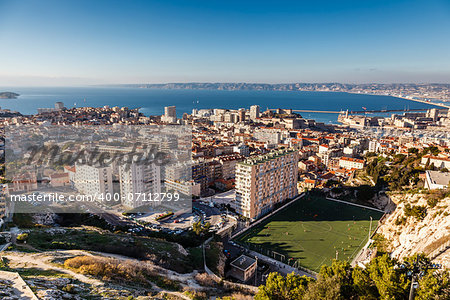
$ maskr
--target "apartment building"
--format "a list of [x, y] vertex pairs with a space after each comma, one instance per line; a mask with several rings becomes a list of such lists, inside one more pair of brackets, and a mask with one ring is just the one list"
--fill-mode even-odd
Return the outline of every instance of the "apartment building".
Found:
[[238, 162], [243, 160], [242, 156], [238, 154], [233, 154], [229, 155], [224, 155], [217, 158], [217, 159], [220, 163], [222, 166], [222, 175], [223, 179], [230, 179], [235, 178], [235, 175], [236, 165]]
[[441, 169], [443, 168], [450, 169], [450, 158], [446, 156], [442, 156], [424, 155], [421, 160], [421, 164], [424, 166], [433, 164], [436, 168]]
[[363, 169], [364, 167], [364, 160], [360, 159], [353, 158], [349, 157], [341, 157], [339, 160], [339, 167], [345, 169]]
[[84, 164], [76, 164], [75, 167], [74, 183], [74, 187], [81, 193], [86, 195], [90, 195], [100, 197], [100, 195], [104, 196], [107, 194], [113, 194], [112, 168], [108, 166], [95, 166]]
[[258, 105], [254, 105], [250, 107], [250, 119], [254, 121], [258, 119], [260, 116], [260, 107]]
[[121, 165], [119, 168], [120, 194], [121, 193], [122, 204], [131, 208], [135, 208], [144, 205], [153, 205], [158, 204], [153, 202], [145, 203], [142, 200], [150, 200], [151, 197], [143, 197], [142, 194], [152, 194], [153, 198], [155, 194], [161, 193], [161, 182], [160, 167], [154, 164], [139, 164], [133, 163], [129, 165]]
[[297, 170], [298, 158], [298, 152], [290, 150], [281, 150], [250, 158], [236, 164], [236, 198], [232, 205], [235, 210], [240, 214], [251, 219], [256, 219], [269, 212], [273, 209], [274, 205], [294, 197], [298, 195], [297, 184], [298, 168]]

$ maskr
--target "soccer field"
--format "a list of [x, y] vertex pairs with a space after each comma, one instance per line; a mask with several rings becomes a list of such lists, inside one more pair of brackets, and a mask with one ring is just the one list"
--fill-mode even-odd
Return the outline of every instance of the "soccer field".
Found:
[[325, 264], [330, 265], [333, 259], [346, 260], [350, 261], [366, 243], [369, 235], [370, 216], [373, 220], [371, 230], [374, 231], [383, 213], [378, 211], [325, 199], [319, 196], [311, 196], [307, 195], [236, 238], [236, 241], [251, 249], [291, 265], [298, 265], [314, 271], [319, 271], [321, 265]]

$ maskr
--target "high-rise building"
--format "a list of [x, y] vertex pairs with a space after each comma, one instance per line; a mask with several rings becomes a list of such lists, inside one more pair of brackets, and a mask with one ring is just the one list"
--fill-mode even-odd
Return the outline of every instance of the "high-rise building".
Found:
[[[119, 175], [121, 199], [123, 204], [128, 207], [135, 208], [144, 205], [155, 205], [159, 203], [149, 201], [157, 194], [161, 193], [161, 182], [160, 167], [154, 164], [141, 164], [131, 163], [133, 164], [119, 166]], [[147, 204], [144, 200], [148, 201]]]
[[64, 103], [62, 102], [56, 102], [55, 105], [55, 109], [57, 110], [61, 110], [65, 108], [64, 105]]
[[169, 106], [164, 108], [166, 118], [167, 117], [176, 117], [176, 107], [174, 106]]
[[176, 112], [176, 107], [174, 106], [169, 106], [164, 108], [164, 114], [161, 118], [161, 121], [168, 123], [176, 123], [177, 119]]
[[244, 108], [242, 108], [238, 110], [239, 122], [244, 122], [245, 120], [245, 114], [246, 112]]
[[279, 150], [266, 154], [249, 158], [236, 164], [236, 198], [232, 205], [235, 210], [240, 214], [251, 219], [256, 219], [271, 211], [276, 204], [297, 196], [298, 195], [297, 184], [297, 179], [298, 171], [297, 166], [299, 158], [297, 151], [287, 150]]
[[260, 109], [259, 105], [254, 105], [250, 107], [250, 119], [254, 121], [260, 117]]
[[97, 197], [97, 199], [105, 199], [107, 194], [113, 194], [112, 168], [108, 166], [95, 166], [84, 164], [75, 164], [74, 186], [80, 193]]
[[432, 118], [435, 123], [438, 120], [439, 116], [439, 110], [435, 108], [431, 109], [427, 111], [427, 116], [428, 118]]

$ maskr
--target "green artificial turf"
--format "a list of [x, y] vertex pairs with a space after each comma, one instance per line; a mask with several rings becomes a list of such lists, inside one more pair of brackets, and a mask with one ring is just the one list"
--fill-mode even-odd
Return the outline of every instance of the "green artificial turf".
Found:
[[370, 209], [360, 207], [349, 204], [332, 201], [319, 196], [311, 196], [307, 195], [272, 216], [260, 224], [245, 232], [236, 239], [237, 242], [251, 249], [291, 265], [298, 265], [317, 272], [323, 264], [330, 265], [332, 260], [336, 258], [336, 251], [339, 260], [346, 260], [351, 261], [368, 240], [370, 221], [372, 216], [372, 232], [374, 231], [383, 213]]

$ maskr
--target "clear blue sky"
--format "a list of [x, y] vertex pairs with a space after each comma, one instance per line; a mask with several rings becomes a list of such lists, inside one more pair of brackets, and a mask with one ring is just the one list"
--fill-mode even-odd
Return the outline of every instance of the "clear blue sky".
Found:
[[102, 1], [98, 0], [80, 1], [61, 0], [57, 1], [0, 1], [0, 85], [76, 85], [110, 83], [141, 83], [205, 81], [212, 82], [376, 82], [450, 82], [450, 0], [400, 0], [348, 1], [344, 0], [252, 1], [198, 1], [194, 0], [180, 1]]

